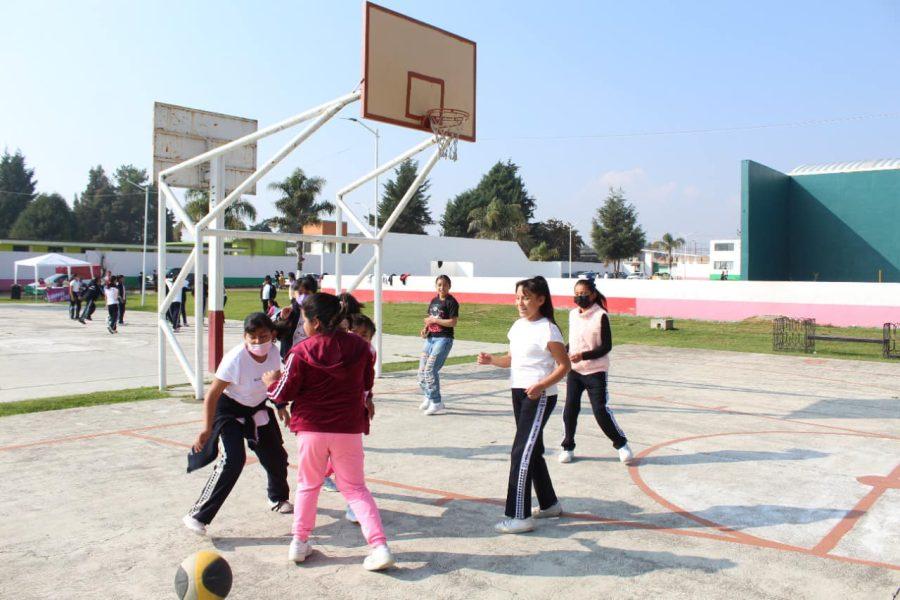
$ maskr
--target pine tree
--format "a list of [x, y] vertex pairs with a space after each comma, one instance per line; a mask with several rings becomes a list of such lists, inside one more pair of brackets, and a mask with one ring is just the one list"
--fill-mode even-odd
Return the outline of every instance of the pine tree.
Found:
[[[401, 163], [394, 173], [394, 178], [388, 181], [384, 186], [384, 192], [378, 204], [378, 224], [384, 224], [391, 215], [418, 175], [418, 164], [409, 159]], [[392, 227], [390, 232], [416, 234], [426, 234], [425, 226], [435, 223], [428, 207], [429, 196], [426, 194], [431, 183], [426, 179], [415, 193]]]
[[20, 215], [34, 198], [37, 183], [34, 179], [34, 169], [27, 169], [25, 165], [25, 159], [21, 152], [17, 150], [15, 154], [11, 155], [6, 149], [0, 158], [0, 238], [8, 236], [11, 227]]
[[19, 215], [9, 232], [9, 237], [13, 239], [30, 240], [73, 241], [75, 232], [75, 220], [71, 210], [63, 197], [55, 194], [39, 194]]
[[616, 273], [621, 272], [621, 260], [637, 255], [643, 247], [646, 239], [644, 231], [637, 223], [637, 213], [635, 207], [628, 203], [621, 188], [617, 189], [610, 188], [608, 197], [602, 206], [597, 209], [597, 216], [593, 220], [593, 225], [591, 234], [593, 245], [600, 258], [606, 261], [614, 262]]

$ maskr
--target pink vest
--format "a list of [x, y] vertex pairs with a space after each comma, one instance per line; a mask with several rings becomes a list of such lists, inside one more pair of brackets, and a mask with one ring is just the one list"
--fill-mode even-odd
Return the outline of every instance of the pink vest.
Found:
[[[572, 310], [569, 315], [569, 354], [584, 352], [598, 348], [601, 344], [602, 316], [606, 314], [599, 305], [595, 304], [581, 314], [577, 308]], [[608, 355], [597, 359], [585, 360], [572, 364], [572, 369], [581, 374], [585, 375], [609, 370], [610, 363]]]

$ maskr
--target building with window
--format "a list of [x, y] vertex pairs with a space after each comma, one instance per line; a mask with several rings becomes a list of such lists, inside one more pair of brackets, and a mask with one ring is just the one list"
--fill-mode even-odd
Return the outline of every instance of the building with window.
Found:
[[709, 256], [711, 270], [710, 279], [719, 279], [723, 278], [723, 273], [729, 279], [741, 279], [741, 239], [731, 239], [727, 240], [710, 240], [710, 258]]

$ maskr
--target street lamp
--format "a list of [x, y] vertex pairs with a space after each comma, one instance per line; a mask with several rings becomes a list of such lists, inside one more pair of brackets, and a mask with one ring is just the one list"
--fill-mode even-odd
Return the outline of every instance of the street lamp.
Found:
[[[375, 143], [374, 152], [375, 170], [377, 170], [379, 165], [379, 140], [380, 136], [377, 128], [374, 129], [370, 127], [363, 122], [354, 117], [344, 118], [344, 119], [358, 124], [374, 135]], [[377, 208], [379, 191], [378, 176], [375, 176], [375, 190], [373, 202], [373, 215], [375, 234], [378, 230], [378, 221]], [[340, 234], [340, 232], [335, 233]]]
[[568, 224], [569, 232], [569, 257], [568, 266], [569, 278], [572, 279], [572, 262], [573, 240], [573, 224]]
[[146, 286], [146, 264], [147, 242], [148, 213], [149, 197], [149, 187], [142, 186], [125, 178], [126, 182], [144, 191], [145, 195], [143, 234], [142, 267], [141, 274], [141, 306], [145, 306]]

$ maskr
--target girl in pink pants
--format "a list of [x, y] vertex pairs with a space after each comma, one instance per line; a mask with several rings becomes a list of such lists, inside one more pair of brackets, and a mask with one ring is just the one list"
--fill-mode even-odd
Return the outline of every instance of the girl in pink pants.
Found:
[[[298, 482], [294, 512], [293, 538], [288, 557], [296, 563], [302, 562], [312, 553], [309, 537], [315, 525], [318, 498], [330, 459], [340, 490], [359, 522], [372, 551], [363, 564], [365, 569], [375, 571], [390, 568], [395, 563], [387, 544], [378, 509], [365, 483], [362, 438], [374, 413], [370, 392], [374, 382], [374, 356], [368, 343], [360, 337], [341, 329], [340, 324], [346, 317], [346, 309], [339, 299], [331, 294], [319, 293], [308, 297], [302, 304], [303, 325], [308, 337], [293, 347], [287, 357], [282, 372], [272, 371], [265, 374], [264, 381], [268, 386], [268, 397], [276, 404], [280, 418], [298, 435]], [[290, 403], [290, 417], [286, 409]]]

